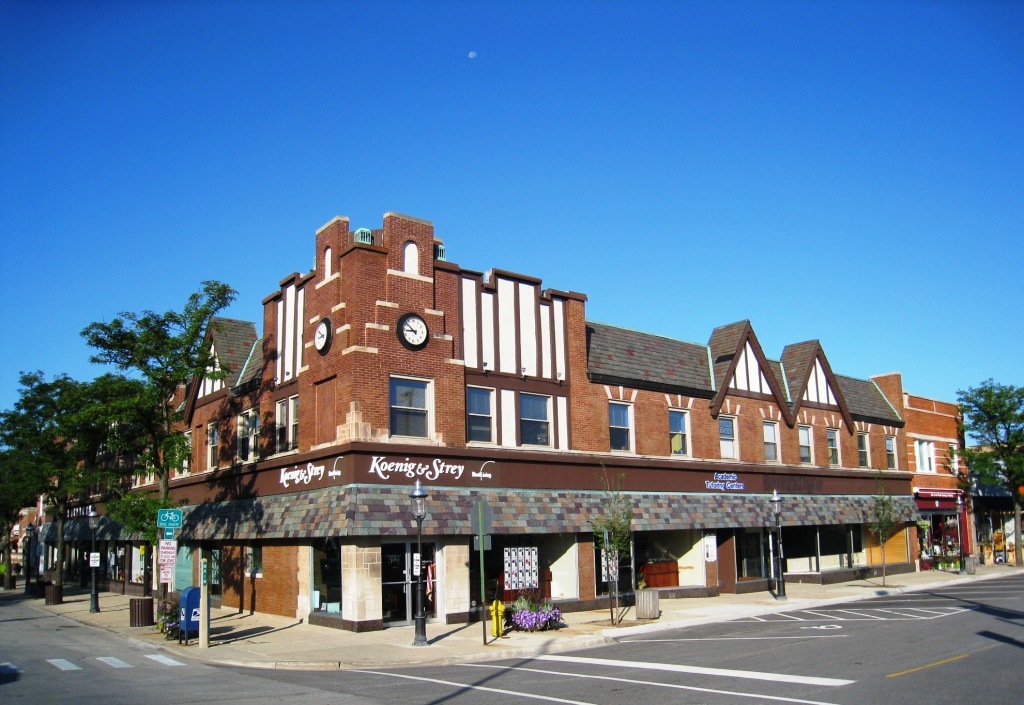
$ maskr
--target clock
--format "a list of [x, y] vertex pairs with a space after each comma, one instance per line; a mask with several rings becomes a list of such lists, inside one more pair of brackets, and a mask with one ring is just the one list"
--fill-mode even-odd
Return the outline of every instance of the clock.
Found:
[[333, 327], [329, 318], [323, 318], [317, 325], [314, 332], [314, 346], [321, 355], [325, 355], [328, 351], [331, 345], [333, 336]]
[[397, 326], [397, 334], [400, 341], [407, 349], [416, 351], [424, 348], [427, 344], [429, 337], [429, 332], [426, 322], [419, 316], [412, 313], [407, 313], [399, 318]]

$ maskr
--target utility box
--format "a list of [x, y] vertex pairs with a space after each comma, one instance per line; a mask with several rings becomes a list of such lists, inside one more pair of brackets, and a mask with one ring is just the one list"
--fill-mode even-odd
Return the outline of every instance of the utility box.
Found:
[[183, 641], [187, 646], [190, 633], [199, 634], [201, 613], [201, 587], [188, 587], [181, 592], [179, 603], [178, 636], [179, 644]]

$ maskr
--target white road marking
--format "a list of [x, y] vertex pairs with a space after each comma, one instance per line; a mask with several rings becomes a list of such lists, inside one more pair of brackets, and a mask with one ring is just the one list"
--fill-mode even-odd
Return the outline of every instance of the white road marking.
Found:
[[66, 671], [81, 670], [81, 667], [65, 659], [47, 659], [47, 662], [56, 667], [62, 671]]
[[587, 674], [570, 673], [523, 667], [510, 667], [487, 664], [458, 664], [465, 667], [487, 668], [503, 670], [520, 671], [552, 675], [563, 677], [568, 676], [576, 678], [603, 680], [652, 687], [660, 687], [714, 694], [793, 703], [804, 705], [835, 705], [830, 703], [778, 696], [705, 688], [676, 684], [672, 684]]
[[847, 635], [817, 635], [783, 636], [747, 637], [740, 636], [729, 637], [689, 638], [667, 639], [623, 639], [619, 640], [620, 643], [679, 642], [725, 641], [742, 640], [800, 640], [830, 638], [846, 638]]
[[842, 621], [845, 618], [829, 614], [822, 613], [810, 610], [804, 610], [801, 612], [808, 614], [826, 618], [827, 619], [833, 619]]
[[774, 673], [740, 670], [713, 668], [675, 664], [667, 664], [652, 662], [640, 662], [593, 658], [552, 655], [541, 655], [534, 658], [540, 660], [584, 664], [610, 666], [707, 675], [810, 685], [833, 686], [849, 685], [856, 681], [818, 677], [808, 677]]
[[798, 617], [791, 614], [785, 613], [780, 613], [776, 616], [784, 617], [796, 621], [807, 621], [802, 618]]
[[146, 657], [161, 664], [174, 667], [179, 666], [185, 666], [182, 662], [177, 661], [165, 655], [159, 654], [147, 654]]
[[[897, 615], [903, 617], [907, 619], [929, 619], [921, 615], [915, 614], [908, 614], [891, 609], [883, 609], [879, 612], [883, 612]], [[914, 608], [907, 608], [908, 610]]]
[[404, 674], [354, 669], [348, 672], [362, 673], [380, 676], [386, 676], [449, 686], [466, 691], [481, 691], [530, 699], [534, 699], [571, 705], [597, 705], [583, 701], [578, 701], [548, 696], [537, 695], [489, 687], [472, 685], [462, 683], [431, 678], [421, 677]]
[[133, 668], [133, 666], [115, 657], [99, 657], [96, 659], [112, 667], [120, 669], [127, 668]]
[[885, 618], [883, 617], [863, 613], [852, 610], [841, 609], [836, 611], [838, 611], [856, 615], [870, 619], [879, 620], [885, 620]]

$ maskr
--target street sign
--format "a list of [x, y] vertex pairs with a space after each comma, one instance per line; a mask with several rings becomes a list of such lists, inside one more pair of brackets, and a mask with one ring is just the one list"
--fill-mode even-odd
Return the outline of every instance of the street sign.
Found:
[[182, 528], [183, 520], [183, 513], [181, 509], [165, 509], [158, 510], [157, 515], [157, 528]]
[[164, 527], [164, 531], [163, 538], [166, 540], [170, 540], [174, 539], [174, 529], [169, 527]]
[[490, 533], [493, 515], [491, 509], [486, 501], [482, 500], [478, 500], [475, 504], [471, 512], [471, 532], [475, 535], [482, 535]]
[[[491, 535], [483, 535], [483, 550], [487, 551], [491, 550], [492, 546], [491, 541]], [[473, 550], [480, 550], [480, 536], [474, 535], [473, 540]]]
[[158, 563], [161, 565], [174, 564], [176, 560], [177, 546], [177, 541], [173, 540], [160, 540], [159, 542]]
[[89, 555], [89, 565], [91, 568], [100, 567], [100, 552], [91, 552]]
[[164, 565], [160, 565], [160, 575], [159, 582], [168, 584], [172, 583], [174, 574], [174, 568], [173, 564], [166, 564]]

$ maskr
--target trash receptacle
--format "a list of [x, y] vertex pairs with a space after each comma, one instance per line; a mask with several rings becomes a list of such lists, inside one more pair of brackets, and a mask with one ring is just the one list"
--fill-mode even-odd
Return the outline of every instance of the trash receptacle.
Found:
[[50, 583], [44, 585], [44, 597], [46, 605], [55, 605], [62, 604], [62, 585]]
[[978, 562], [978, 556], [966, 556], [966, 564], [967, 574], [971, 575], [976, 574], [977, 570]]
[[154, 615], [154, 598], [132, 598], [129, 600], [130, 622], [130, 627], [137, 627], [152, 626], [155, 624]]
[[657, 589], [638, 589], [636, 592], [636, 615], [637, 619], [658, 619], [660, 615], [660, 595]]

